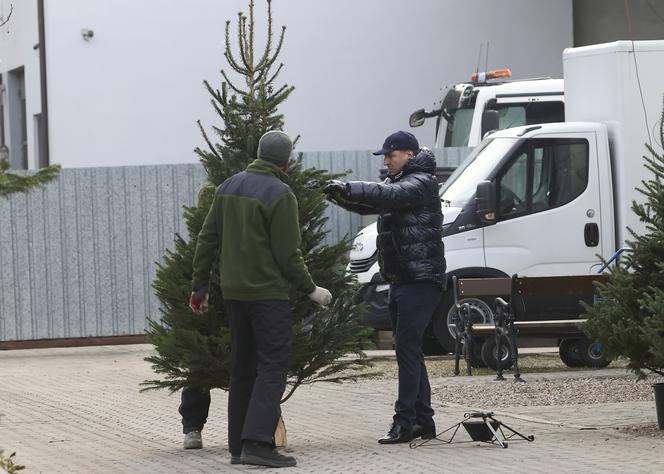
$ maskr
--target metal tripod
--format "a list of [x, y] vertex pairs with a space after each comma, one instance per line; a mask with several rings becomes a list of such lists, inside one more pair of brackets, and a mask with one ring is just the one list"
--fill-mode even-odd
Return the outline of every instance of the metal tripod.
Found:
[[[439, 441], [431, 445], [448, 444], [452, 444], [455, 437], [462, 424], [471, 437], [472, 441], [457, 441], [457, 443], [478, 442], [483, 442], [504, 448], [508, 448], [508, 441], [516, 437], [515, 441], [520, 440], [524, 440], [530, 442], [534, 441], [534, 435], [523, 435], [495, 418], [493, 412], [473, 411], [464, 414], [464, 419], [439, 433], [433, 438], [424, 440], [419, 442], [410, 442], [410, 448], [413, 449], [426, 445], [432, 442]], [[441, 436], [451, 431], [451, 437], [448, 439], [441, 438]], [[481, 418], [481, 421], [472, 421]], [[508, 435], [504, 434], [507, 430]]]

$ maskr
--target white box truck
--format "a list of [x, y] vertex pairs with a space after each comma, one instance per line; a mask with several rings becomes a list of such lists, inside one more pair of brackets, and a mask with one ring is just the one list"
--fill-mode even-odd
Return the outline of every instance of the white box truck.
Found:
[[[495, 132], [486, 137], [462, 163], [441, 189], [444, 219], [444, 243], [449, 275], [461, 277], [554, 276], [586, 275], [597, 272], [600, 266], [598, 255], [609, 257], [629, 239], [627, 226], [639, 232], [643, 228], [631, 210], [631, 201], [643, 199], [635, 189], [648, 175], [642, 160], [647, 142], [657, 149], [663, 147], [654, 133], [661, 115], [664, 95], [664, 41], [620, 41], [612, 43], [567, 49], [563, 52], [566, 122], [524, 126]], [[577, 297], [536, 302], [528, 306], [528, 319], [565, 319], [578, 316], [579, 306]], [[453, 297], [449, 287], [432, 321], [431, 330], [445, 351], [453, 349]], [[356, 237], [350, 267], [370, 257], [375, 249], [375, 227], [369, 226]], [[468, 301], [485, 323], [494, 317], [488, 301], [477, 299]], [[375, 265], [359, 281], [368, 279], [378, 290], [383, 289]]]

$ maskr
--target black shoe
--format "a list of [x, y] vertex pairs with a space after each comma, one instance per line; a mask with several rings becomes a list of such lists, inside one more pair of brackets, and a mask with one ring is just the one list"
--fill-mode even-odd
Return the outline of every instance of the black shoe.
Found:
[[435, 424], [432, 419], [431, 422], [425, 425], [415, 424], [413, 427], [413, 438], [432, 439], [436, 437], [436, 431]]
[[412, 441], [413, 437], [413, 432], [407, 429], [396, 423], [393, 423], [390, 428], [386, 436], [378, 440], [378, 444], [391, 444], [406, 443]]
[[269, 467], [277, 468], [284, 467], [292, 467], [296, 465], [296, 458], [279, 454], [276, 448], [272, 448], [271, 444], [253, 441], [245, 441], [240, 459], [241, 464]]

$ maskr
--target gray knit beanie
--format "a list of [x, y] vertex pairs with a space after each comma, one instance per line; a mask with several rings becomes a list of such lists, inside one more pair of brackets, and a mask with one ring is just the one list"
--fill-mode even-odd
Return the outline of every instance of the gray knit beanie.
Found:
[[266, 133], [260, 138], [258, 146], [258, 158], [271, 162], [278, 166], [282, 167], [287, 165], [293, 148], [292, 140], [284, 133], [278, 130], [274, 130]]

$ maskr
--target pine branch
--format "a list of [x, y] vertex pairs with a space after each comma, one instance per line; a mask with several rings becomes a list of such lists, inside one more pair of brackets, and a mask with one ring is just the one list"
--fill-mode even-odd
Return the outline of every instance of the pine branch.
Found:
[[229, 78], [224, 70], [220, 70], [221, 74], [224, 79], [225, 83], [227, 83], [230, 88], [237, 94], [241, 96], [243, 96], [250, 92], [244, 91], [241, 89], [235, 86]]
[[284, 65], [283, 62], [282, 64], [281, 62], [276, 71], [266, 82], [267, 84], [271, 84], [274, 82], [281, 71]]
[[256, 66], [256, 70], [261, 70], [270, 69], [265, 67], [268, 62], [270, 55], [272, 47], [273, 30], [272, 14], [271, 5], [271, 0], [268, 0], [268, 15], [267, 34], [267, 38], [266, 43], [263, 54], [261, 58], [258, 62]]
[[[218, 159], [223, 161], [223, 158], [217, 152], [216, 148], [209, 138], [207, 134], [204, 129], [200, 120], [198, 120], [197, 125], [211, 153]], [[196, 150], [200, 150], [200, 148], [196, 148]]]
[[[249, 15], [250, 19], [249, 28], [249, 45], [248, 56], [251, 67], [252, 76], [255, 71], [254, 62], [254, 5], [254, 1], [250, 0], [249, 5]], [[268, 0], [268, 22], [272, 21], [271, 20], [270, 7], [270, 3]]]
[[7, 197], [12, 194], [27, 192], [35, 188], [41, 187], [57, 178], [61, 169], [59, 165], [54, 165], [41, 169], [36, 174], [22, 176], [7, 172], [11, 167], [8, 161], [4, 160], [0, 162], [0, 197]]
[[239, 15], [238, 26], [238, 45], [240, 54], [248, 76], [253, 72], [253, 65], [250, 60], [247, 54], [248, 50], [248, 41], [246, 29], [246, 22], [247, 18], [240, 11]]
[[281, 31], [279, 40], [275, 51], [271, 58], [268, 59], [264, 65], [265, 69], [270, 69], [276, 61], [280, 54], [283, 46], [285, 35], [286, 30], [286, 26], [282, 26], [282, 30]]
[[225, 47], [224, 56], [228, 62], [232, 69], [234, 69], [237, 73], [241, 74], [245, 74], [247, 71], [239, 65], [235, 59], [230, 46], [231, 45], [230, 38], [230, 21], [226, 21], [225, 40]]

